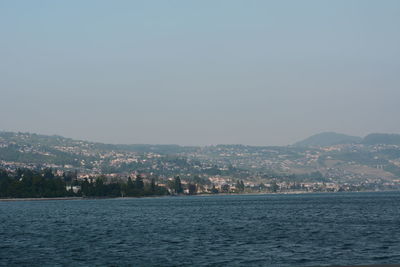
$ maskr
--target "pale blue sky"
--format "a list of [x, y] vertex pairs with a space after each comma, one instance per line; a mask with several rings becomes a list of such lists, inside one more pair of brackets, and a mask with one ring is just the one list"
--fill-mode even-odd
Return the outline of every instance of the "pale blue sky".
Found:
[[371, 132], [385, 132], [400, 133], [400, 1], [337, 0], [333, 1], [235, 1], [231, 0], [189, 1], [77, 1], [39, 1], [1, 0], [0, 5], [0, 130], [25, 131], [112, 143], [155, 143], [200, 144], [237, 143], [257, 145], [285, 145], [321, 131], [334, 131], [363, 136]]

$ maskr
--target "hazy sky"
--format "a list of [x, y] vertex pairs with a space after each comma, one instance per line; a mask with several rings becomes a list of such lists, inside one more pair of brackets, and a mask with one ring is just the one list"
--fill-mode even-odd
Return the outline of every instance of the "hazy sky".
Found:
[[176, 1], [101, 1], [97, 0], [55, 1], [26, 1], [2, 0], [0, 6], [0, 130], [56, 134], [74, 138], [113, 143], [201, 144], [238, 143], [256, 145], [287, 145], [321, 131], [334, 131], [363, 136], [371, 132], [400, 133], [400, 1], [395, 0], [275, 1], [226, 0]]

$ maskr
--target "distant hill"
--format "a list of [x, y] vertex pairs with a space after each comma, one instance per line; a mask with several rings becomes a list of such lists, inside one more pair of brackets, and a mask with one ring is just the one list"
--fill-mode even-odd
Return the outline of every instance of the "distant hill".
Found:
[[189, 146], [183, 146], [172, 144], [171, 145], [163, 144], [108, 144], [96, 142], [77, 140], [56, 135], [46, 135], [31, 133], [0, 131], [0, 141], [4, 140], [9, 142], [13, 142], [19, 145], [41, 146], [43, 148], [47, 148], [57, 146], [84, 146], [93, 150], [116, 151], [128, 151], [142, 153], [176, 154], [193, 151], [197, 149], [197, 147]]
[[323, 132], [325, 133], [320, 133], [307, 138], [301, 141], [294, 144], [294, 146], [298, 146], [302, 147], [307, 146], [328, 146], [340, 144], [359, 143], [363, 140], [361, 137], [353, 136], [332, 132]]
[[[358, 183], [367, 179], [374, 179], [380, 183], [384, 180], [400, 179], [400, 146], [396, 147], [391, 144], [400, 144], [400, 135], [382, 134], [372, 134], [363, 138], [330, 132], [323, 133], [312, 136], [298, 143], [294, 146], [274, 146], [220, 145], [196, 147], [173, 145], [163, 145], [141, 144], [132, 145], [116, 144], [105, 144], [61, 137], [27, 133], [4, 132], [0, 131], [0, 169], [14, 171], [19, 168], [28, 168], [32, 169], [51, 168], [68, 172], [77, 172], [87, 175], [109, 174], [118, 175], [126, 175], [136, 172], [164, 179], [178, 175], [187, 181], [192, 181], [197, 176], [209, 181], [207, 177], [213, 177], [217, 175], [223, 177], [232, 177], [232, 180], [241, 179], [257, 181], [261, 179], [279, 179], [276, 181], [313, 181], [324, 182], [327, 176], [337, 182]], [[327, 150], [322, 147], [337, 144], [344, 144], [340, 150]], [[374, 144], [382, 144], [378, 150]], [[365, 145], [352, 146], [356, 143]]]
[[363, 143], [369, 145], [381, 144], [390, 145], [400, 145], [400, 134], [392, 134], [376, 133], [375, 133], [367, 135], [363, 140]]

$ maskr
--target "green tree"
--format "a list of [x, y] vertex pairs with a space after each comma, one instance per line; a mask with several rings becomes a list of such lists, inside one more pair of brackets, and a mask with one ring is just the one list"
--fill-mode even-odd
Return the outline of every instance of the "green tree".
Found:
[[94, 195], [97, 196], [105, 196], [105, 188], [104, 184], [103, 177], [100, 177], [95, 180], [94, 188], [95, 186]]
[[130, 176], [129, 178], [128, 176], [128, 180], [126, 186], [126, 193], [125, 191], [126, 196], [133, 196], [134, 194], [135, 186]]
[[230, 189], [230, 186], [227, 184], [223, 184], [221, 187], [221, 191], [225, 193], [228, 193]]
[[136, 176], [135, 184], [135, 188], [139, 191], [142, 192], [144, 188], [144, 183], [142, 178], [140, 174]]
[[176, 176], [174, 180], [174, 190], [176, 194], [182, 194], [183, 192], [183, 188], [181, 182], [181, 180], [179, 176]]
[[189, 195], [193, 195], [196, 194], [197, 190], [197, 188], [195, 184], [191, 183], [189, 183], [188, 187]]
[[279, 188], [279, 187], [275, 181], [274, 180], [271, 184], [270, 189], [271, 192], [277, 192]]
[[157, 187], [155, 181], [154, 177], [153, 179], [152, 177], [150, 185], [150, 190], [153, 195], [156, 191]]
[[244, 192], [245, 187], [243, 181], [244, 180], [237, 180], [236, 184], [235, 186], [237, 191], [241, 193], [242, 192]]

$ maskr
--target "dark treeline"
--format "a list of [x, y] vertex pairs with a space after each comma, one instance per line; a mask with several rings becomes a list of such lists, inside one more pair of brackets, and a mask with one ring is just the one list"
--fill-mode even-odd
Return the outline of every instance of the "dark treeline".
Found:
[[71, 173], [61, 176], [54, 175], [52, 169], [45, 169], [41, 171], [35, 171], [27, 169], [19, 169], [14, 173], [8, 172], [4, 170], [0, 169], [0, 198], [33, 198], [56, 197], [71, 197], [75, 196], [92, 197], [121, 197], [130, 196], [135, 197], [146, 196], [165, 195], [169, 193], [166, 188], [158, 186], [153, 179], [150, 183], [145, 183], [139, 174], [133, 181], [130, 177], [127, 182], [116, 182], [106, 183], [104, 177], [99, 177], [95, 179], [79, 181], [76, 178], [76, 173]]
[[18, 169], [14, 175], [4, 170], [0, 170], [0, 197], [3, 198], [11, 197], [18, 198], [28, 198], [51, 197], [59, 197], [74, 196], [74, 193], [66, 190], [66, 185], [62, 178], [54, 175], [50, 169], [46, 169], [40, 172], [34, 171], [27, 169]]
[[93, 182], [91, 184], [86, 178], [81, 184], [81, 195], [89, 197], [137, 197], [146, 196], [167, 195], [168, 191], [163, 187], [157, 185], [153, 178], [150, 183], [144, 183], [142, 177], [139, 175], [137, 175], [136, 179], [132, 180], [129, 176], [127, 183], [104, 183], [104, 179], [102, 177], [98, 178]]

